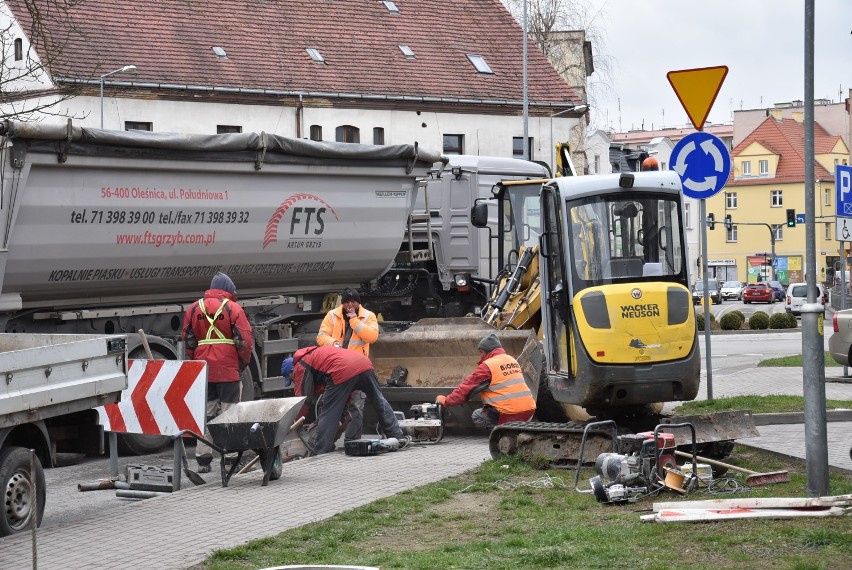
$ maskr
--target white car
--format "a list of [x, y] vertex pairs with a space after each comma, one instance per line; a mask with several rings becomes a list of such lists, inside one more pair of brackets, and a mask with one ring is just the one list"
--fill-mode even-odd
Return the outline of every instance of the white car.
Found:
[[[793, 283], [788, 286], [786, 293], [786, 312], [798, 315], [801, 313], [801, 308], [807, 301], [807, 283]], [[817, 301], [825, 305], [827, 300], [826, 291], [822, 284], [817, 283], [818, 292]]]
[[726, 300], [730, 299], [737, 300], [741, 300], [743, 291], [745, 284], [738, 281], [725, 281], [721, 288], [721, 299]]

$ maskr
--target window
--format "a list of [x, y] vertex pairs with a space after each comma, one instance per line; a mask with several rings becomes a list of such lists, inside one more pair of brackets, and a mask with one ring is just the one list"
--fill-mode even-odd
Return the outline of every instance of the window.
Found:
[[784, 226], [782, 225], [776, 225], [772, 227], [776, 228], [775, 229], [775, 241], [779, 241], [783, 240], [783, 230]]
[[833, 239], [833, 234], [831, 231], [831, 223], [825, 223], [824, 226], [825, 230], [824, 235], [824, 239], [829, 241]]
[[393, 1], [389, 0], [383, 0], [383, 3], [390, 13], [394, 15], [398, 15], [399, 14], [399, 10], [398, 8]]
[[373, 130], [373, 145], [384, 145], [385, 141], [384, 128], [379, 127], [375, 127]]
[[235, 125], [217, 125], [217, 134], [240, 133], [242, 132], [242, 127]]
[[779, 207], [783, 206], [783, 191], [779, 190], [772, 190], [771, 193], [771, 207]]
[[23, 43], [21, 38], [16, 38], [14, 41], [14, 57], [15, 61], [21, 61], [23, 58]]
[[412, 49], [407, 45], [400, 44], [398, 46], [401, 51], [404, 55], [406, 59], [414, 60], [415, 59], [415, 55]]
[[726, 230], [726, 242], [738, 242], [738, 229], [736, 225], [732, 225], [731, 228]]
[[128, 131], [134, 130], [143, 131], [153, 131], [153, 126], [152, 122], [125, 121], [125, 130]]
[[750, 161], [743, 161], [742, 164], [742, 175], [747, 176], [751, 174], [751, 165]]
[[228, 59], [227, 53], [226, 52], [223, 48], [218, 46], [211, 47], [214, 54], [215, 54], [217, 58], [222, 59]]
[[594, 155], [594, 172], [595, 174], [599, 174], [601, 173], [600, 168], [601, 161], [600, 160], [600, 155]]
[[311, 58], [315, 63], [323, 63], [325, 62], [324, 58], [318, 50], [314, 48], [306, 48], [305, 52], [306, 51]]
[[691, 204], [685, 201], [684, 206], [684, 220], [685, 228], [690, 229], [692, 228], [691, 221]]
[[467, 54], [467, 57], [474, 66], [479, 73], [486, 74], [494, 74], [490, 67], [481, 55], [471, 54]]
[[726, 209], [736, 209], [738, 202], [738, 196], [736, 192], [725, 192], [726, 204]]
[[458, 134], [445, 134], [443, 137], [443, 153], [446, 154], [457, 155], [464, 154], [464, 135]]
[[[523, 137], [513, 137], [513, 157], [524, 159], [523, 148]], [[528, 137], [528, 148], [529, 156], [525, 157], [529, 160], [533, 160], [533, 137]]]
[[335, 137], [337, 142], [354, 143], [360, 143], [360, 133], [358, 128], [350, 125], [344, 125], [336, 128], [336, 133]]
[[319, 125], [311, 125], [309, 129], [309, 136], [310, 140], [317, 141], [323, 141], [322, 134], [322, 127]]
[[759, 174], [762, 175], [767, 175], [769, 171], [768, 166], [768, 160], [760, 160], [759, 163]]
[[831, 204], [831, 195], [832, 191], [830, 188], [826, 188], [825, 190], [824, 188], [824, 205], [826, 206], [830, 206]]

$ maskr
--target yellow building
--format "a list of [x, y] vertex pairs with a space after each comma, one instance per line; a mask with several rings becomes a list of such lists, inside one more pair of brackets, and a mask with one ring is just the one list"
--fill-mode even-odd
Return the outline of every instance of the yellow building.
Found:
[[[768, 117], [732, 150], [732, 174], [723, 190], [706, 201], [707, 212], [716, 218], [715, 231], [708, 230], [708, 262], [712, 274], [721, 280], [762, 281], [773, 279], [772, 255], [774, 234], [774, 276], [784, 284], [805, 281], [806, 225], [801, 221], [805, 213], [805, 173], [804, 126], [799, 120]], [[831, 278], [835, 261], [839, 260], [839, 244], [835, 239], [835, 166], [848, 163], [849, 149], [841, 137], [830, 135], [818, 124], [814, 124], [815, 231], [817, 281], [825, 281]], [[798, 220], [794, 227], [788, 227], [788, 216], [794, 212]], [[725, 216], [730, 216], [731, 225], [726, 229]]]

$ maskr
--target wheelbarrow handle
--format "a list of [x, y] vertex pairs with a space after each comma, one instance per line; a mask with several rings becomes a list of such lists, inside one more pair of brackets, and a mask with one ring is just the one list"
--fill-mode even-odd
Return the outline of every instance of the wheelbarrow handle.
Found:
[[[297, 430], [298, 429], [304, 424], [305, 420], [305, 416], [302, 416], [299, 418], [290, 426], [289, 431]], [[849, 452], [852, 453], [852, 451]]]
[[189, 429], [186, 429], [181, 431], [178, 435], [174, 436], [175, 438], [180, 437], [184, 435], [188, 435], [199, 441], [202, 441], [213, 449], [221, 454], [225, 454], [227, 451], [209, 440]]

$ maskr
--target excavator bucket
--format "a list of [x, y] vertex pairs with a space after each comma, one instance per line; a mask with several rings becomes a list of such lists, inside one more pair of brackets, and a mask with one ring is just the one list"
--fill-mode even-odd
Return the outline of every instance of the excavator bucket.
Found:
[[[478, 344], [483, 337], [491, 333], [496, 334], [506, 352], [518, 360], [533, 396], [537, 397], [542, 356], [541, 347], [532, 330], [498, 330], [480, 319], [471, 317], [447, 319], [423, 319], [404, 332], [382, 334], [377, 342], [371, 346], [370, 355], [380, 381], [389, 385], [382, 390], [393, 409], [407, 413], [416, 405], [434, 401], [436, 396], [448, 394], [474, 370], [479, 360]], [[444, 429], [449, 433], [466, 434], [482, 433], [471, 421], [471, 413], [482, 405], [477, 395], [471, 401], [443, 410]], [[371, 410], [365, 410], [365, 425], [371, 425]]]

